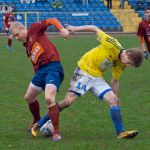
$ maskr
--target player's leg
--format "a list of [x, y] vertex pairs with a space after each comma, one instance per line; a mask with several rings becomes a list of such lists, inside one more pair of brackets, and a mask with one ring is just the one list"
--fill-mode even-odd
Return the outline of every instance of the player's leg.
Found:
[[55, 99], [57, 92], [58, 89], [62, 81], [63, 77], [63, 75], [62, 75], [58, 72], [53, 71], [53, 74], [51, 70], [51, 69], [47, 68], [50, 66], [48, 65], [47, 65], [39, 72], [46, 74], [45, 72], [49, 72], [48, 73], [47, 75], [42, 75], [45, 86], [45, 100], [47, 104], [48, 109], [48, 113], [43, 117], [35, 124], [31, 130], [31, 133], [33, 137], [36, 137], [38, 133], [38, 131], [42, 125], [46, 123], [50, 118], [50, 115], [52, 119], [51, 119], [53, 124], [55, 128], [55, 131], [56, 129], [58, 133], [59, 131], [59, 110], [56, 104], [55, 103]]
[[119, 105], [119, 100], [112, 91], [111, 87], [107, 84], [103, 78], [95, 78], [95, 80], [93, 76], [93, 79], [92, 86], [90, 90], [95, 96], [96, 96], [100, 99], [106, 101], [108, 104], [109, 102], [110, 108], [110, 115], [112, 119], [113, 123], [117, 133], [118, 134], [123, 131], [124, 131], [123, 125], [122, 122], [122, 118], [120, 108], [118, 105]]
[[42, 127], [48, 120], [50, 120], [49, 114], [47, 113], [36, 123], [40, 126], [38, 127]]
[[124, 138], [131, 138], [135, 137], [138, 133], [138, 131], [137, 130], [129, 131], [124, 131], [123, 123], [122, 118], [121, 110], [119, 104], [119, 98], [112, 92], [114, 91], [110, 91], [106, 93], [103, 98], [105, 102], [106, 101], [109, 104], [110, 108], [110, 115], [113, 122], [114, 126], [116, 130], [117, 136], [119, 139]]
[[41, 89], [41, 88], [36, 86], [31, 82], [29, 85], [25, 95], [24, 98], [27, 102], [29, 107], [29, 109], [32, 115], [34, 120], [33, 121], [30, 128], [35, 124], [33, 123], [35, 123], [40, 120], [40, 109], [38, 100], [36, 98], [39, 93], [40, 93]]
[[[61, 137], [59, 131], [59, 110], [57, 104], [56, 106], [55, 98], [60, 85], [62, 81], [64, 76], [63, 71], [63, 69], [60, 63], [58, 62], [54, 62], [56, 63], [51, 63], [44, 65], [40, 70], [39, 69], [37, 74], [39, 74], [41, 82], [42, 83], [38, 82], [39, 86], [40, 84], [45, 90], [45, 100], [48, 108], [48, 112], [49, 118], [51, 118], [52, 123], [54, 127], [54, 132], [52, 136], [52, 140], [55, 141], [60, 141], [61, 139]], [[36, 78], [35, 82], [37, 80]], [[32, 135], [34, 136], [33, 133]], [[33, 127], [32, 129], [34, 129]]]
[[77, 93], [73, 92], [67, 92], [67, 93], [64, 99], [57, 104], [59, 109], [59, 111], [61, 111], [66, 108], [70, 106], [77, 98], [78, 97]]
[[[55, 98], [60, 85], [62, 81], [64, 76], [63, 71], [63, 69], [60, 63], [58, 62], [54, 62], [56, 63], [50, 63], [43, 66], [42, 67], [41, 69], [37, 71], [36, 75], [33, 79], [32, 82], [41, 87], [45, 90], [45, 99], [48, 109], [48, 114], [51, 119], [52, 123], [54, 127], [54, 131], [53, 138], [52, 136], [53, 141], [58, 141], [62, 138], [61, 137], [59, 133], [59, 110], [55, 102]], [[56, 139], [55, 137], [56, 135]]]
[[60, 85], [61, 85], [62, 82], [64, 77], [63, 69], [61, 63], [57, 62], [55, 63], [51, 63], [46, 66], [46, 72], [47, 72], [45, 84], [45, 99], [48, 109], [48, 113], [54, 127], [54, 132], [52, 136], [52, 140], [57, 142], [58, 141], [62, 140], [61, 139], [59, 128], [59, 110], [57, 104], [56, 106], [55, 98]]
[[126, 136], [127, 137], [134, 137], [137, 133], [137, 131], [126, 131], [124, 132], [124, 128], [122, 118], [121, 110], [119, 104], [119, 99], [113, 92], [110, 86], [106, 83], [104, 79], [100, 78], [98, 79], [93, 79], [92, 86], [93, 87], [89, 90], [96, 96], [100, 98], [99, 99], [106, 101], [109, 104], [110, 108], [110, 116], [112, 120], [114, 127], [116, 131], [116, 134], [119, 135], [122, 133], [128, 132], [124, 137]]
[[29, 108], [32, 114], [34, 119], [33, 123], [35, 123], [39, 121], [40, 119], [40, 109], [39, 104], [36, 98], [37, 96], [42, 90], [43, 89], [45, 88], [45, 69], [43, 66], [43, 69], [41, 69], [37, 70], [37, 71], [34, 77], [33, 77], [31, 82], [25, 95], [25, 98], [29, 105]]
[[113, 124], [115, 128], [117, 135], [118, 135], [122, 132], [124, 131], [123, 123], [122, 121], [122, 117], [121, 110], [119, 104], [119, 98], [112, 92], [114, 91], [109, 91], [103, 96], [103, 100], [107, 102], [109, 104], [110, 108], [110, 115], [113, 122]]
[[57, 87], [53, 84], [47, 84], [45, 88], [45, 100], [47, 104], [48, 108], [49, 117], [51, 118], [52, 123], [54, 127], [54, 132], [52, 138], [52, 140], [57, 142], [57, 141], [61, 140], [60, 132], [59, 127], [59, 110], [55, 102], [55, 99], [57, 91]]
[[11, 51], [12, 49], [13, 51], [12, 46], [12, 41], [13, 37], [10, 33], [8, 36], [7, 47], [7, 49]]

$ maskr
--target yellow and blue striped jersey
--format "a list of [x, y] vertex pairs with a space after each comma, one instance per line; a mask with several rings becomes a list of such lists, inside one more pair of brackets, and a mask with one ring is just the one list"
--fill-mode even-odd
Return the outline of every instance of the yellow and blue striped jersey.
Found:
[[82, 70], [91, 75], [97, 77], [103, 77], [103, 75], [104, 71], [108, 68], [112, 68], [112, 75], [114, 79], [118, 80], [125, 66], [121, 62], [119, 58], [119, 54], [122, 49], [123, 49], [121, 45], [117, 40], [112, 37], [111, 37], [104, 32], [100, 30], [97, 34], [97, 39], [99, 40], [100, 44], [100, 45], [92, 49], [88, 52], [84, 54], [82, 58], [78, 61], [78, 67]]

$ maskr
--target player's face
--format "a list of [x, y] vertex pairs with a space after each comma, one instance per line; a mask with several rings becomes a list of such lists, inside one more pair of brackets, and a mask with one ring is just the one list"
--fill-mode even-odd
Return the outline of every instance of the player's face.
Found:
[[12, 11], [12, 7], [9, 6], [7, 11], [11, 13]]
[[128, 66], [132, 66], [132, 63], [128, 56], [127, 52], [125, 51], [126, 52], [122, 52], [121, 55], [121, 61], [124, 65]]
[[150, 21], [150, 10], [146, 10], [145, 12], [145, 16], [147, 21]]
[[17, 39], [16, 40], [20, 41], [21, 42], [25, 42], [26, 40], [26, 34], [25, 29], [15, 29], [17, 28], [13, 29], [12, 34], [13, 37]]

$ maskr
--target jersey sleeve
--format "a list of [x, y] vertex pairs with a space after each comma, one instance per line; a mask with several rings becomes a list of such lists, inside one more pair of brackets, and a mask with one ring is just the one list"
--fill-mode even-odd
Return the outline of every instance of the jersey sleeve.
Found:
[[6, 14], [3, 16], [3, 24], [6, 29], [8, 27], [7, 22], [8, 18]]
[[112, 76], [115, 80], [119, 80], [122, 73], [125, 67], [123, 64], [119, 63], [118, 65], [113, 67], [112, 70]]
[[144, 37], [145, 33], [144, 35], [144, 29], [142, 27], [142, 23], [139, 23], [138, 30], [137, 31], [137, 35], [141, 37]]
[[108, 35], [104, 32], [102, 30], [97, 33], [97, 38], [98, 40], [104, 47], [112, 49], [110, 48], [116, 48], [120, 50], [123, 49], [121, 45], [117, 40], [112, 37]]
[[59, 30], [63, 28], [62, 24], [55, 18], [50, 18], [46, 20], [46, 23], [49, 27], [50, 25], [54, 26]]

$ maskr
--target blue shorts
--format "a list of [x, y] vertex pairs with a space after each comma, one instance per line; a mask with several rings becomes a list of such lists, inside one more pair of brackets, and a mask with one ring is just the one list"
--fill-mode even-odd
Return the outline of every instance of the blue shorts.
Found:
[[6, 34], [9, 35], [11, 34], [9, 30], [6, 30]]
[[35, 85], [42, 88], [44, 91], [46, 84], [52, 84], [56, 86], [58, 91], [60, 85], [62, 82], [64, 77], [64, 73], [63, 68], [60, 62], [52, 62], [47, 64], [46, 64], [40, 67], [37, 71], [31, 82]]

